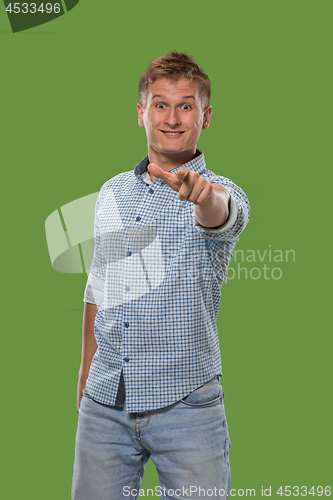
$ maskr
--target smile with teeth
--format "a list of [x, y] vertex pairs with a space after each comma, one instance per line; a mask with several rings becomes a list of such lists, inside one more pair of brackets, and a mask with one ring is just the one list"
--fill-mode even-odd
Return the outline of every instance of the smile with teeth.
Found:
[[169, 136], [178, 136], [182, 134], [183, 133], [185, 132], [183, 131], [177, 132], [165, 131], [161, 130], [163, 133]]

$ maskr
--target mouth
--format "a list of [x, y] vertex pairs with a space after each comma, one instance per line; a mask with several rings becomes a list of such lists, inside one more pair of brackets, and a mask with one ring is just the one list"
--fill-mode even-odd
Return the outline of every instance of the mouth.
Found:
[[165, 134], [166, 136], [171, 137], [178, 137], [185, 132], [183, 131], [179, 131], [175, 132], [169, 131], [165, 131], [161, 130], [161, 132]]

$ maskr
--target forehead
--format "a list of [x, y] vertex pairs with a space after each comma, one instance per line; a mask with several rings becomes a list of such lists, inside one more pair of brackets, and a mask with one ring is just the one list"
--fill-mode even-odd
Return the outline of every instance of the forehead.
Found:
[[169, 98], [182, 98], [185, 96], [192, 96], [196, 99], [199, 99], [199, 83], [195, 81], [191, 81], [184, 78], [174, 81], [164, 78], [160, 78], [154, 82], [149, 84], [148, 91], [148, 98], [152, 99], [156, 95], [163, 96]]

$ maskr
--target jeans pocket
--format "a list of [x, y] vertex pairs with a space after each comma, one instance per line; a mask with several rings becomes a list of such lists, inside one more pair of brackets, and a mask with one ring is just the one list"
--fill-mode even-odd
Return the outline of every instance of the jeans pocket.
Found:
[[180, 401], [186, 405], [196, 407], [204, 407], [216, 405], [223, 401], [224, 394], [218, 377], [217, 376], [201, 386]]

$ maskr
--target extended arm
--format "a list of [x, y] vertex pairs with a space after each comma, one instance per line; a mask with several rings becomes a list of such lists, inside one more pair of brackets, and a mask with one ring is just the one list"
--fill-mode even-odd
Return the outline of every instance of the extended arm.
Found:
[[195, 216], [199, 224], [207, 228], [216, 228], [223, 225], [227, 221], [229, 214], [230, 195], [227, 189], [220, 185], [210, 183], [202, 176], [186, 167], [179, 169], [178, 173], [173, 173], [165, 172], [155, 164], [150, 163], [148, 167], [152, 180], [156, 177], [164, 181], [170, 187], [179, 193], [179, 199], [183, 201], [186, 200], [194, 204], [194, 208]]
[[82, 336], [82, 346], [81, 363], [79, 371], [77, 391], [77, 399], [76, 410], [79, 411], [82, 397], [82, 391], [85, 386], [87, 380], [92, 359], [97, 349], [97, 345], [94, 334], [94, 321], [99, 308], [99, 306], [94, 304], [86, 303], [84, 305]]

